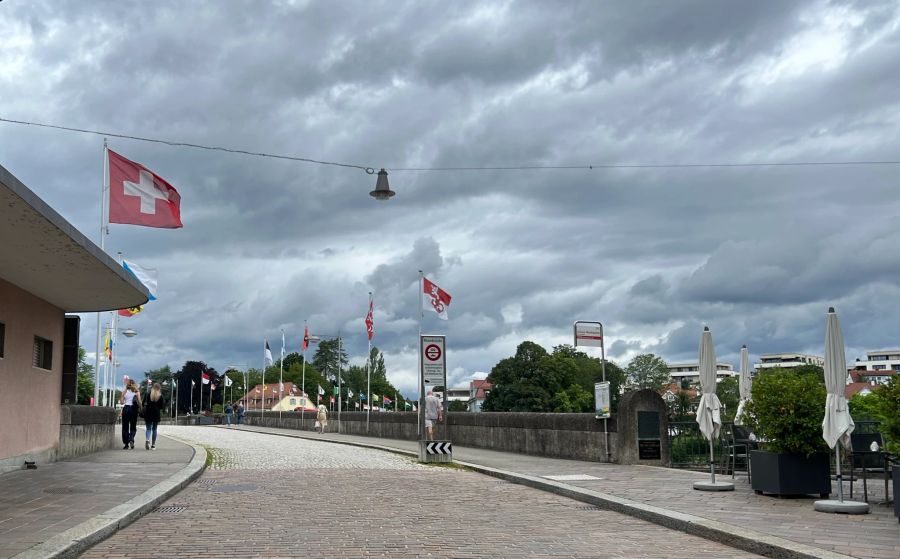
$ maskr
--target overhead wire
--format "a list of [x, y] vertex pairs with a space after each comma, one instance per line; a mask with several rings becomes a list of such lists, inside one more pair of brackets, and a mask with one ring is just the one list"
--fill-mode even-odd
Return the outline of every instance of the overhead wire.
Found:
[[[487, 171], [572, 170], [619, 169], [670, 169], [780, 167], [847, 166], [900, 165], [900, 160], [851, 160], [849, 161], [812, 161], [693, 163], [610, 163], [571, 165], [520, 165], [498, 166], [446, 166], [424, 167], [384, 167], [393, 172]], [[46, 128], [162, 144], [175, 147], [185, 147], [253, 156], [303, 162], [314, 164], [359, 169], [371, 175], [375, 172], [375, 167], [343, 162], [321, 160], [310, 158], [207, 145], [109, 132], [0, 117], [0, 122]]]

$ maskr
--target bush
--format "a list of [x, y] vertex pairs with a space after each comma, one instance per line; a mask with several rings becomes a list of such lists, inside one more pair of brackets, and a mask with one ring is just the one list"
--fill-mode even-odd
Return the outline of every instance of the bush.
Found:
[[900, 375], [893, 375], [886, 384], [873, 391], [868, 397], [874, 399], [882, 419], [881, 430], [885, 438], [886, 450], [891, 453], [900, 455]]
[[808, 374], [797, 374], [781, 368], [760, 373], [753, 382], [752, 397], [746, 408], [748, 425], [760, 440], [761, 447], [772, 452], [808, 455], [829, 450], [823, 439], [821, 426], [825, 408], [826, 392], [823, 378]]

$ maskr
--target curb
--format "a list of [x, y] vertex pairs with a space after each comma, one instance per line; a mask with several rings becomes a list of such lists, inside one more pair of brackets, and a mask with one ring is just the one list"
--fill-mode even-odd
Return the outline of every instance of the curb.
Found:
[[[814, 547], [690, 514], [677, 512], [611, 495], [541, 478], [458, 460], [453, 461], [458, 464], [479, 473], [548, 492], [636, 518], [723, 544], [745, 551], [776, 559], [856, 559], [850, 556]], [[282, 433], [269, 432], [256, 429], [247, 430], [270, 435], [319, 441], [380, 450], [402, 455], [417, 457], [417, 452], [374, 444]]]
[[168, 437], [193, 447], [194, 453], [191, 461], [183, 468], [168, 478], [126, 502], [110, 509], [99, 515], [59, 534], [27, 550], [16, 555], [12, 559], [66, 558], [75, 557], [90, 547], [102, 541], [154, 509], [162, 502], [178, 492], [202, 474], [205, 469], [207, 454], [203, 447], [172, 437]]

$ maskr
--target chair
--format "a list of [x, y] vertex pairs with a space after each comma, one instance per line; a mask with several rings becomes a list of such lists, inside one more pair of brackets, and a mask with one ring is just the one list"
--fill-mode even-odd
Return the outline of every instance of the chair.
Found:
[[726, 443], [726, 472], [731, 468], [733, 480], [736, 475], [736, 465], [737, 459], [743, 459], [747, 469], [748, 481], [752, 480], [751, 474], [750, 455], [750, 451], [758, 449], [757, 443], [751, 440], [749, 430], [742, 426], [732, 425], [730, 432], [730, 439]]
[[[862, 475], [864, 495], [864, 500], [868, 503], [867, 488], [867, 481], [868, 473], [881, 473], [885, 475], [885, 499], [887, 499], [887, 477], [886, 454], [882, 451], [884, 444], [881, 433], [851, 433], [851, 464], [850, 487], [850, 497], [853, 498], [853, 484], [856, 479], [856, 472], [861, 471]], [[879, 450], [873, 451], [871, 447], [873, 442], [877, 443]]]

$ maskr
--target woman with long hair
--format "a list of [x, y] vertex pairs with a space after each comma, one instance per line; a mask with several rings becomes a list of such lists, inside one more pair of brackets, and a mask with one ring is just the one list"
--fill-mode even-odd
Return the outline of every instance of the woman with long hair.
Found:
[[146, 425], [146, 436], [145, 449], [150, 450], [155, 449], [158, 425], [161, 419], [162, 412], [165, 408], [165, 404], [161, 390], [161, 386], [158, 382], [153, 384], [144, 412], [144, 416]]
[[122, 432], [123, 450], [130, 448], [134, 449], [134, 437], [136, 433], [136, 428], [138, 415], [138, 411], [142, 403], [139, 389], [134, 379], [128, 379], [125, 385], [125, 389], [120, 397], [119, 403], [123, 404], [122, 415]]

